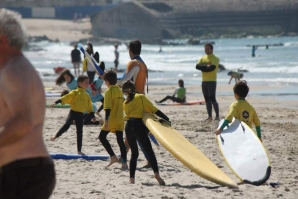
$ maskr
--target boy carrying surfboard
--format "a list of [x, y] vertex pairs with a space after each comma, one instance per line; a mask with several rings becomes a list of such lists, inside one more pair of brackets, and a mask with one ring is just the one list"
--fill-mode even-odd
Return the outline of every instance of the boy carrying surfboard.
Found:
[[236, 83], [233, 89], [234, 93], [234, 96], [237, 101], [231, 104], [228, 114], [225, 119], [221, 126], [215, 131], [216, 135], [219, 135], [222, 131], [228, 124], [232, 122], [233, 117], [240, 120], [244, 122], [251, 128], [252, 128], [252, 124], [253, 122], [256, 128], [258, 138], [262, 141], [261, 136], [261, 132], [260, 121], [256, 112], [253, 106], [246, 101], [245, 99], [249, 91], [249, 87], [247, 85], [247, 81], [243, 80]]

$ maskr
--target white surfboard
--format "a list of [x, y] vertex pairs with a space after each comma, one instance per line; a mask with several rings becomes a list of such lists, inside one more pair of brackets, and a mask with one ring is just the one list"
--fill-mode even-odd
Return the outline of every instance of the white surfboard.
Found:
[[99, 74], [102, 75], [104, 74], [104, 70], [103, 72], [101, 69], [94, 58], [92, 57], [94, 56], [90, 56], [87, 51], [86, 51], [81, 43], [78, 43], [78, 47], [80, 50], [86, 57], [88, 61]]
[[[235, 175], [239, 178], [242, 182], [255, 185], [260, 185], [264, 183], [269, 179], [271, 171], [270, 162], [267, 152], [262, 143], [257, 136], [253, 130], [245, 123], [237, 119], [233, 119], [235, 120], [229, 126], [224, 129], [220, 135], [217, 135], [217, 139], [220, 150], [226, 162]], [[224, 120], [220, 120], [219, 127], [220, 127]]]

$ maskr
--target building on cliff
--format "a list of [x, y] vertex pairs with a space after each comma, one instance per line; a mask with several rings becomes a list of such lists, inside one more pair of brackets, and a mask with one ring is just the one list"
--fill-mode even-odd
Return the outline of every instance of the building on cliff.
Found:
[[175, 38], [181, 35], [188, 35], [197, 36], [210, 34], [216, 36], [227, 34], [240, 34], [244, 32], [248, 34], [259, 34], [264, 35], [277, 34], [283, 32], [298, 32], [298, 0], [257, 0], [253, 1], [237, 0], [190, 0], [178, 1], [174, 0], [168, 1], [162, 0], [152, 1], [144, 1], [122, 3], [110, 9], [101, 11], [91, 17], [93, 35], [103, 37], [110, 37], [126, 39], [130, 39], [137, 38], [146, 40], [155, 39], [166, 39]]

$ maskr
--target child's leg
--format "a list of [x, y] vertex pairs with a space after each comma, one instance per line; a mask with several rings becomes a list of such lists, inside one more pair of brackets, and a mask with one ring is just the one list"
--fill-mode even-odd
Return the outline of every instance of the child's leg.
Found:
[[117, 162], [118, 160], [118, 159], [115, 154], [111, 147], [110, 143], [109, 142], [106, 137], [107, 137], [107, 136], [109, 132], [110, 131], [101, 130], [101, 131], [98, 138], [99, 138], [100, 141], [106, 150], [109, 154], [111, 158], [111, 160], [109, 164], [107, 165], [109, 166], [113, 165], [112, 164]]
[[103, 97], [100, 101], [102, 104], [97, 111], [98, 114], [103, 108], [104, 103], [104, 99]]
[[131, 153], [130, 166], [130, 182], [133, 183], [134, 183], [135, 173], [137, 164], [137, 160], [139, 155], [138, 148], [136, 140], [136, 138], [133, 134], [133, 130], [132, 132], [133, 126], [132, 127], [133, 123], [134, 122], [128, 121], [125, 128], [126, 137], [128, 141], [129, 145], [131, 149]]
[[147, 155], [148, 155], [148, 159], [154, 172], [155, 176], [155, 177], [160, 185], [165, 185], [165, 183], [161, 177], [160, 177], [159, 173], [158, 164], [153, 150], [152, 147], [151, 143], [146, 132], [144, 131], [142, 132], [140, 132], [137, 136], [137, 140], [138, 138], [139, 143], [143, 145], [143, 148]]
[[62, 134], [68, 130], [70, 126], [73, 121], [74, 117], [74, 113], [71, 109], [68, 115], [65, 123], [59, 130], [55, 136], [50, 139], [53, 141], [57, 138], [61, 136]]
[[82, 148], [83, 131], [83, 120], [84, 114], [82, 113], [76, 112], [75, 116], [74, 118], [76, 123], [76, 127], [77, 131], [76, 130], [77, 136], [77, 147], [78, 153], [81, 153], [79, 154], [84, 155], [81, 150]]
[[127, 169], [128, 167], [126, 161], [127, 163], [127, 154], [125, 145], [123, 139], [123, 131], [116, 131], [117, 142], [120, 148], [121, 154], [122, 165], [122, 169]]

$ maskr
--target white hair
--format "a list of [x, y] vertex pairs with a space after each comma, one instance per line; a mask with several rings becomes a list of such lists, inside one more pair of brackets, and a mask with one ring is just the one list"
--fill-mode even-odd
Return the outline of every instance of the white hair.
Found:
[[25, 32], [25, 28], [22, 22], [21, 21], [21, 16], [17, 13], [16, 12], [5, 9], [1, 8], [3, 9], [0, 9], [0, 35], [5, 35], [7, 38], [10, 45], [16, 47], [20, 49], [26, 44], [27, 37]]

